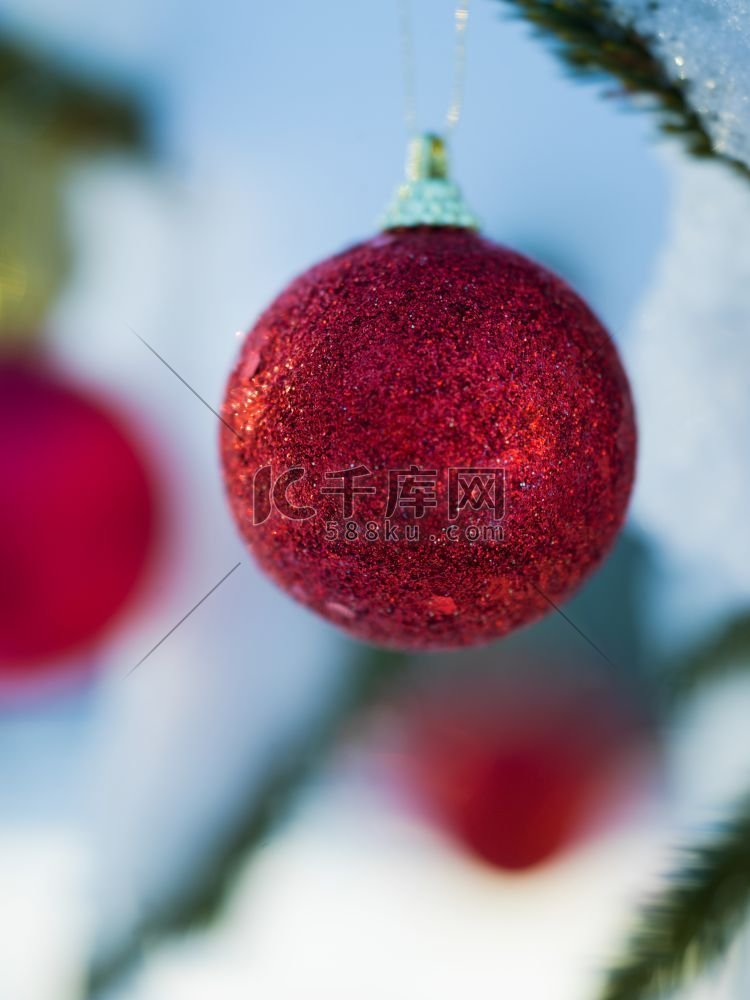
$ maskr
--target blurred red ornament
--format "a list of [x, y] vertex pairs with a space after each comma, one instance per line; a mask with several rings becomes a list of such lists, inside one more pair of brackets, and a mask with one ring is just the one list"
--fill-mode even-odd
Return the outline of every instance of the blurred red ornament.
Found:
[[155, 488], [139, 448], [120, 419], [106, 407], [34, 355], [0, 359], [0, 476], [3, 486], [0, 496], [0, 678], [21, 681], [53, 671], [61, 658], [85, 652], [97, 642], [128, 601], [142, 577], [154, 541], [157, 516]]
[[404, 719], [406, 751], [402, 758], [402, 778], [429, 815], [469, 852], [492, 867], [510, 871], [526, 870], [549, 859], [622, 809], [625, 800], [644, 784], [653, 762], [652, 728], [634, 700], [613, 683], [592, 682], [592, 676], [573, 672], [551, 678], [549, 664], [534, 677], [478, 685], [468, 678], [448, 690], [439, 686], [409, 707]]
[[[629, 388], [614, 345], [586, 304], [561, 280], [533, 262], [464, 228], [420, 227], [388, 231], [314, 267], [291, 284], [264, 313], [248, 337], [229, 383], [223, 412], [222, 445], [226, 487], [239, 528], [262, 569], [294, 597], [361, 640], [402, 648], [448, 648], [487, 642], [550, 611], [550, 602], [565, 599], [604, 558], [623, 522], [633, 478], [636, 436]], [[291, 469], [298, 470], [277, 490], [273, 483]]]

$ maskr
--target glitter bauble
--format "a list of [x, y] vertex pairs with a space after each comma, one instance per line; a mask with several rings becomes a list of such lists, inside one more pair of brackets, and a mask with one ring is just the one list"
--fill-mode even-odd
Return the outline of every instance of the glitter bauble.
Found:
[[446, 648], [487, 642], [537, 618], [568, 596], [602, 560], [623, 522], [633, 476], [635, 448], [634, 416], [627, 381], [611, 339], [587, 306], [561, 280], [533, 262], [464, 228], [420, 227], [388, 231], [310, 269], [278, 297], [251, 330], [229, 382], [223, 413], [222, 443], [226, 485], [236, 521], [256, 560], [292, 596], [361, 640], [402, 648]]
[[154, 486], [139, 449], [116, 417], [104, 406], [34, 357], [0, 360], [0, 477], [4, 486], [0, 498], [0, 679], [26, 681], [54, 669], [61, 659], [90, 649], [125, 603], [142, 577], [155, 533], [156, 510]]

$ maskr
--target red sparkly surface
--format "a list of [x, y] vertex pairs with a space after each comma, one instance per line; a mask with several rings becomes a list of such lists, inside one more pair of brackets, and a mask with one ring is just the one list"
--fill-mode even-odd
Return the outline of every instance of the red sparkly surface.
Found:
[[106, 409], [32, 358], [0, 361], [0, 666], [0, 676], [20, 679], [53, 670], [56, 660], [90, 648], [119, 611], [141, 578], [155, 531], [155, 493], [141, 456], [120, 424]]
[[[634, 417], [627, 381], [611, 339], [586, 305], [561, 280], [531, 261], [465, 230], [423, 228], [382, 234], [318, 265], [297, 279], [274, 301], [249, 334], [228, 385], [223, 414], [233, 430], [221, 429], [226, 486], [237, 524], [259, 564], [295, 598], [363, 641], [404, 648], [446, 648], [487, 642], [539, 617], [572, 592], [602, 560], [622, 524], [632, 483], [635, 451]], [[453, 538], [447, 530], [450, 470], [476, 468], [504, 473], [504, 510], [462, 508]], [[422, 510], [400, 505], [389, 520], [400, 536], [387, 538], [383, 529], [390, 471], [413, 467], [435, 473], [435, 505]], [[293, 467], [305, 470], [285, 495], [295, 507], [313, 507], [316, 516], [298, 521], [275, 509], [259, 524], [253, 475], [270, 465], [274, 477]], [[354, 495], [352, 517], [343, 516], [341, 495], [321, 494], [321, 487], [343, 485], [325, 475], [361, 465], [372, 473], [355, 484], [374, 487], [375, 493]], [[406, 540], [404, 529], [419, 530], [418, 540]], [[475, 541], [466, 528], [489, 533]]]

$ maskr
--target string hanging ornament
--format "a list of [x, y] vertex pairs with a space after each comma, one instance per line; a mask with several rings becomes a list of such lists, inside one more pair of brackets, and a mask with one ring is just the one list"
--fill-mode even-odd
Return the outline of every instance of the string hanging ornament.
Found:
[[[226, 390], [220, 439], [224, 478], [233, 516], [257, 563], [291, 596], [360, 640], [401, 649], [439, 649], [486, 643], [538, 618], [569, 596], [603, 560], [623, 523], [633, 480], [636, 434], [630, 390], [614, 344], [587, 304], [559, 277], [519, 253], [485, 239], [449, 172], [446, 139], [434, 133], [416, 134], [413, 45], [408, 3], [401, 2], [407, 124], [410, 134], [406, 176], [388, 207], [379, 234], [307, 270], [274, 300], [247, 335]], [[455, 9], [455, 77], [445, 132], [454, 130], [462, 107], [468, 2]]]

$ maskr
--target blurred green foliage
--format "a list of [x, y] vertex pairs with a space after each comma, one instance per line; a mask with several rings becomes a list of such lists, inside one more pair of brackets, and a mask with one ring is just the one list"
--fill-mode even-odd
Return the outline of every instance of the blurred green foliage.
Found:
[[81, 75], [20, 42], [0, 36], [0, 335], [6, 340], [35, 335], [55, 297], [63, 286], [70, 270], [70, 252], [64, 219], [63, 196], [68, 167], [73, 159], [108, 149], [144, 153], [151, 148], [144, 111], [130, 94]]
[[621, 961], [612, 967], [599, 994], [599, 1000], [638, 1000], [675, 995], [677, 990], [688, 986], [713, 963], [721, 958], [746, 919], [750, 900], [750, 795], [740, 803], [714, 839], [686, 851], [683, 863], [669, 876], [667, 888], [644, 907]]

